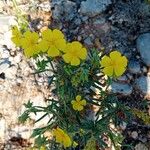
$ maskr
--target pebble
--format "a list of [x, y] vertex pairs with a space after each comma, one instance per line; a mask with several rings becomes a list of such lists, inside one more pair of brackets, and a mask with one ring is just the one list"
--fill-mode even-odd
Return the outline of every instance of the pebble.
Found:
[[148, 149], [144, 144], [140, 143], [139, 143], [135, 146], [135, 150], [148, 150]]
[[131, 136], [133, 139], [137, 139], [138, 137], [138, 133], [135, 131], [134, 130], [131, 134]]
[[141, 55], [141, 57], [144, 62], [147, 66], [150, 66], [150, 33], [146, 33], [141, 35], [140, 35], [137, 40], [136, 42], [137, 48]]
[[129, 82], [127, 76], [125, 75], [123, 75], [117, 79], [118, 81], [124, 83], [128, 83]]
[[133, 89], [132, 86], [126, 83], [113, 82], [111, 86], [110, 87], [111, 92], [114, 93], [121, 94], [127, 96], [131, 94]]
[[77, 10], [76, 3], [69, 1], [62, 1], [62, 0], [58, 2], [53, 2], [54, 4], [52, 5], [55, 5], [53, 12], [53, 18], [57, 20], [62, 20], [62, 15], [64, 20], [65, 18], [65, 21], [68, 21], [74, 18], [76, 15]]
[[2, 61], [4, 62], [0, 62], [0, 74], [4, 72], [8, 69], [10, 65], [8, 61]]
[[142, 76], [138, 78], [135, 80], [135, 85], [137, 88], [138, 89], [144, 94], [146, 95], [150, 94], [150, 76]]
[[137, 60], [130, 60], [129, 64], [128, 65], [128, 69], [130, 73], [137, 74], [141, 73], [141, 69], [140, 64]]
[[4, 72], [5, 74], [6, 79], [15, 79], [16, 78], [17, 70], [16, 66], [13, 66], [11, 67]]
[[81, 14], [86, 15], [90, 17], [94, 17], [94, 16], [98, 15], [107, 9], [107, 5], [108, 6], [112, 3], [111, 0], [98, 0], [100, 1], [96, 0], [91, 0], [93, 1], [89, 0], [85, 0], [87, 1], [82, 1], [81, 3], [80, 12]]
[[4, 142], [5, 138], [6, 126], [6, 122], [4, 118], [0, 118], [0, 141]]
[[51, 11], [51, 6], [49, 2], [50, 1], [46, 1], [37, 6], [40, 8], [44, 11], [47, 12]]

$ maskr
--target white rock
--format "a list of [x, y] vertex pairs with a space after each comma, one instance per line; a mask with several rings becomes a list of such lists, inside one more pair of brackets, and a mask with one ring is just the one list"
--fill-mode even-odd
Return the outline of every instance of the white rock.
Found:
[[15, 66], [13, 66], [11, 67], [5, 71], [5, 75], [6, 79], [15, 79], [15, 77], [17, 73], [17, 67]]
[[0, 121], [0, 141], [4, 142], [5, 141], [5, 137], [6, 127], [6, 123], [5, 119], [1, 118]]

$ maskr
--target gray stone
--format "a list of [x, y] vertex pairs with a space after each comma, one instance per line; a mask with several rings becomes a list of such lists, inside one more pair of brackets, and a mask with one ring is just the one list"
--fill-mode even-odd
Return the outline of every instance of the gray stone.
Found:
[[81, 4], [80, 11], [81, 14], [86, 15], [92, 17], [93, 17], [101, 13], [107, 9], [107, 5], [108, 6], [112, 3], [111, 0], [85, 0], [87, 1], [83, 1]]
[[133, 139], [137, 139], [138, 138], [138, 134], [137, 131], [133, 131], [131, 134], [131, 136]]
[[53, 14], [53, 18], [57, 20], [62, 20], [62, 18], [66, 20], [67, 21], [68, 21], [74, 18], [77, 11], [76, 3], [69, 1], [68, 1], [64, 0], [66, 1], [53, 2], [54, 7]]
[[144, 94], [146, 95], [150, 94], [150, 76], [145, 77], [147, 76], [141, 76], [141, 77], [135, 80], [135, 84], [138, 89]]
[[144, 62], [147, 66], [150, 66], [150, 33], [146, 33], [141, 35], [140, 35], [137, 40], [136, 45], [137, 45], [137, 49], [138, 49], [141, 55], [141, 57]]
[[140, 63], [139, 62], [135, 60], [130, 60], [132, 61], [129, 61], [128, 69], [130, 73], [136, 74], [141, 73]]
[[133, 89], [132, 86], [126, 83], [127, 84], [123, 83], [113, 82], [111, 86], [110, 85], [110, 89], [112, 93], [116, 93], [121, 94], [126, 96], [131, 94]]
[[148, 150], [148, 149], [144, 144], [140, 143], [139, 143], [135, 146], [135, 150]]
[[8, 61], [0, 61], [0, 73], [4, 72], [8, 69], [10, 65]]

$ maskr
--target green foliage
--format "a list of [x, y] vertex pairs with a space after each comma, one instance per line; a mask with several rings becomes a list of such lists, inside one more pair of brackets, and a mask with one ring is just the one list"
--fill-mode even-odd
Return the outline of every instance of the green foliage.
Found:
[[[43, 136], [46, 131], [52, 131], [52, 129], [56, 127], [60, 127], [69, 133], [73, 139], [77, 142], [80, 149], [89, 150], [97, 146], [103, 148], [108, 146], [103, 139], [104, 136], [108, 136], [112, 141], [116, 148], [118, 147], [118, 143], [121, 144], [122, 140], [118, 133], [114, 133], [114, 132], [110, 127], [110, 123], [117, 126], [124, 121], [129, 121], [131, 114], [125, 106], [119, 102], [117, 98], [113, 95], [110, 95], [107, 90], [104, 91], [99, 80], [105, 76], [103, 74], [100, 78], [98, 75], [101, 71], [100, 69], [98, 51], [95, 49], [91, 50], [89, 55], [89, 59], [78, 67], [71, 66], [58, 59], [52, 60], [48, 58], [41, 61], [37, 61], [37, 73], [41, 72], [46, 70], [47, 64], [51, 64], [53, 75], [49, 78], [51, 78], [50, 86], [55, 84], [54, 94], [57, 95], [57, 99], [47, 99], [47, 107], [33, 106], [32, 102], [29, 101], [26, 105], [25, 103], [26, 110], [19, 118], [20, 122], [25, 122], [31, 113], [37, 114], [39, 112], [43, 112], [43, 116], [34, 122], [40, 121], [47, 116], [51, 116], [47, 122], [47, 125], [44, 127], [35, 129], [31, 137], [35, 137], [36, 146], [46, 145], [50, 148], [52, 145], [51, 143], [56, 146], [57, 144], [52, 139], [50, 140]], [[80, 112], [76, 112], [72, 107], [71, 102], [78, 94], [85, 98], [88, 103], [84, 110]], [[100, 93], [99, 98], [92, 98], [97, 94], [90, 90], [91, 85], [92, 86], [99, 89]], [[111, 78], [108, 78], [108, 80], [105, 79], [105, 84], [109, 86], [111, 83]], [[100, 108], [95, 113], [92, 108], [94, 105]], [[95, 114], [93, 118], [89, 116], [89, 112]], [[63, 147], [59, 147], [59, 149], [63, 149]]]

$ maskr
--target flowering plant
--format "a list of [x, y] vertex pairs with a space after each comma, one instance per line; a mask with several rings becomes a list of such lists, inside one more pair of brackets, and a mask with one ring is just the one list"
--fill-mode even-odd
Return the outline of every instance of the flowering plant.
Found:
[[[23, 49], [24, 55], [28, 58], [33, 57], [37, 62], [37, 73], [49, 70], [53, 72], [49, 78], [50, 80], [49, 85], [55, 87], [52, 92], [55, 96], [52, 98], [46, 99], [47, 105], [46, 107], [38, 106], [33, 106], [33, 103], [29, 101], [25, 106], [26, 110], [19, 118], [20, 122], [24, 122], [30, 117], [30, 113], [44, 112], [44, 115], [34, 122], [42, 121], [45, 116], [50, 116], [45, 126], [36, 129], [35, 128], [31, 137], [35, 137], [35, 145], [42, 149], [59, 150], [63, 149], [70, 150], [95, 150], [102, 149], [109, 146], [109, 139], [114, 144], [115, 149], [119, 149], [121, 143], [123, 139], [118, 129], [116, 130], [122, 122], [127, 122], [131, 117], [131, 113], [128, 108], [118, 101], [117, 97], [111, 93], [108, 89], [111, 83], [112, 79], [121, 76], [125, 71], [127, 64], [127, 58], [117, 51], [112, 51], [109, 56], [104, 55], [102, 51], [94, 49], [88, 51], [79, 41], [67, 42], [64, 35], [60, 30], [54, 29], [55, 30], [48, 29], [40, 33], [32, 32], [28, 30], [23, 33], [16, 27], [12, 27], [12, 40], [15, 44]], [[50, 138], [44, 134], [49, 131], [52, 136]], [[43, 58], [42, 60], [37, 59], [39, 56]], [[113, 124], [117, 128], [112, 128]]]

